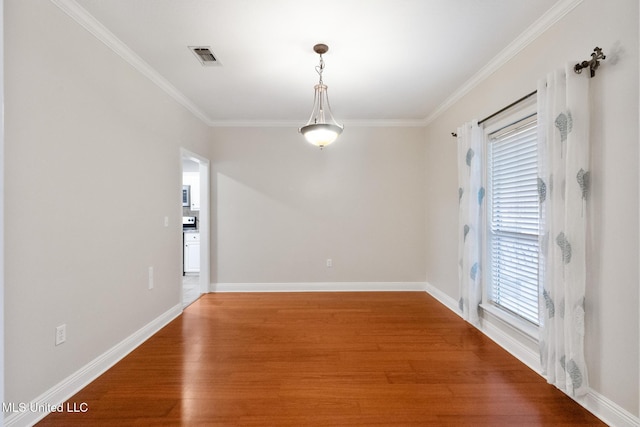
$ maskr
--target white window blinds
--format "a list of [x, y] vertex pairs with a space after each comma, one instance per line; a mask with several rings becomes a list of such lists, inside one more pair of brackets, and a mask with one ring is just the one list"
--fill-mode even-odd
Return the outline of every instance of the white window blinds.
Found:
[[489, 202], [488, 223], [490, 279], [489, 298], [492, 303], [537, 325], [538, 325], [538, 301], [539, 287], [538, 272], [539, 232], [540, 228], [539, 211], [539, 198], [537, 188], [537, 153], [536, 116], [534, 115], [489, 135], [488, 152], [488, 188]]

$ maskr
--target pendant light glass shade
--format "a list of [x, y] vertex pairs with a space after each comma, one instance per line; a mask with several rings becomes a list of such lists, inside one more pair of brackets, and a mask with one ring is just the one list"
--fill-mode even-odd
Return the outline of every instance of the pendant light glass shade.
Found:
[[334, 142], [341, 133], [343, 129], [335, 120], [332, 115], [329, 104], [327, 93], [327, 86], [323, 84], [319, 84], [314, 87], [315, 91], [313, 111], [309, 120], [306, 125], [299, 129], [307, 141], [321, 148]]
[[306, 140], [310, 143], [321, 148], [334, 142], [343, 130], [343, 126], [337, 123], [333, 117], [331, 111], [327, 93], [327, 86], [323, 84], [322, 77], [322, 72], [324, 68], [324, 62], [322, 58], [322, 53], [324, 53], [329, 49], [324, 45], [316, 45], [313, 50], [320, 54], [320, 64], [316, 69], [320, 76], [320, 80], [318, 84], [314, 86], [314, 103], [312, 112], [309, 120], [306, 125], [300, 128], [299, 132], [303, 134]]

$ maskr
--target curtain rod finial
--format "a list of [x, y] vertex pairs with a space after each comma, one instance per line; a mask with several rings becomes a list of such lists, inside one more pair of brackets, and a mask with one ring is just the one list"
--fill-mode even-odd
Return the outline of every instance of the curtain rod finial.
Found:
[[575, 64], [574, 69], [575, 73], [580, 74], [584, 68], [590, 68], [590, 77], [595, 77], [595, 71], [599, 68], [600, 64], [599, 60], [603, 60], [607, 57], [602, 53], [602, 49], [598, 47], [594, 47], [594, 51], [591, 55], [592, 59], [587, 61], [583, 61], [580, 63]]

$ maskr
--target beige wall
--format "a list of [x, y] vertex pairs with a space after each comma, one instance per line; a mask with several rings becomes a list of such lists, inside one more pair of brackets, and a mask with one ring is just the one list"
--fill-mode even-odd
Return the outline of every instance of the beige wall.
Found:
[[563, 66], [566, 61], [587, 59], [595, 46], [602, 47], [607, 57], [591, 84], [593, 97], [592, 156], [593, 194], [590, 207], [592, 217], [591, 240], [592, 250], [589, 256], [587, 302], [588, 310], [586, 348], [591, 385], [594, 390], [637, 416], [639, 399], [638, 390], [638, 324], [638, 257], [638, 144], [638, 2], [634, 0], [617, 0], [613, 2], [586, 0], [488, 79], [478, 86], [427, 127], [427, 236], [426, 261], [428, 282], [454, 299], [458, 300], [457, 253], [456, 243], [457, 209], [456, 142], [449, 134], [461, 124], [474, 118], [480, 119], [535, 89], [536, 80], [552, 69]]
[[[181, 208], [178, 196], [181, 183], [180, 145], [207, 155], [208, 128], [47, 0], [5, 2], [6, 150], [6, 256], [5, 273], [6, 359], [6, 402], [29, 402], [180, 302], [181, 252]], [[67, 324], [67, 343], [54, 347], [55, 326]], [[155, 267], [155, 290], [147, 290], [148, 266]], [[170, 227], [164, 228], [164, 217], [169, 216]]]
[[[212, 282], [217, 283], [401, 282], [424, 282], [424, 226], [425, 202], [421, 195], [424, 191], [423, 130], [418, 128], [367, 128], [347, 126], [337, 143], [321, 150], [307, 143], [293, 128], [218, 128], [212, 130], [212, 212], [217, 212], [212, 220]], [[327, 258], [332, 258], [333, 268], [326, 268]]]

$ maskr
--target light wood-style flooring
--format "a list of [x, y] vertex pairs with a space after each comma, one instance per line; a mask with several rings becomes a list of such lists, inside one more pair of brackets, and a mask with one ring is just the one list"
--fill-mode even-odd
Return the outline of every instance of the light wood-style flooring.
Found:
[[53, 413], [41, 421], [41, 426], [104, 426], [108, 425], [157, 426], [195, 425], [206, 426], [568, 426], [605, 425], [587, 411], [424, 292], [361, 292], [357, 293], [270, 293], [206, 294], [188, 307], [183, 314], [71, 399], [71, 405], [87, 404], [85, 413]]

